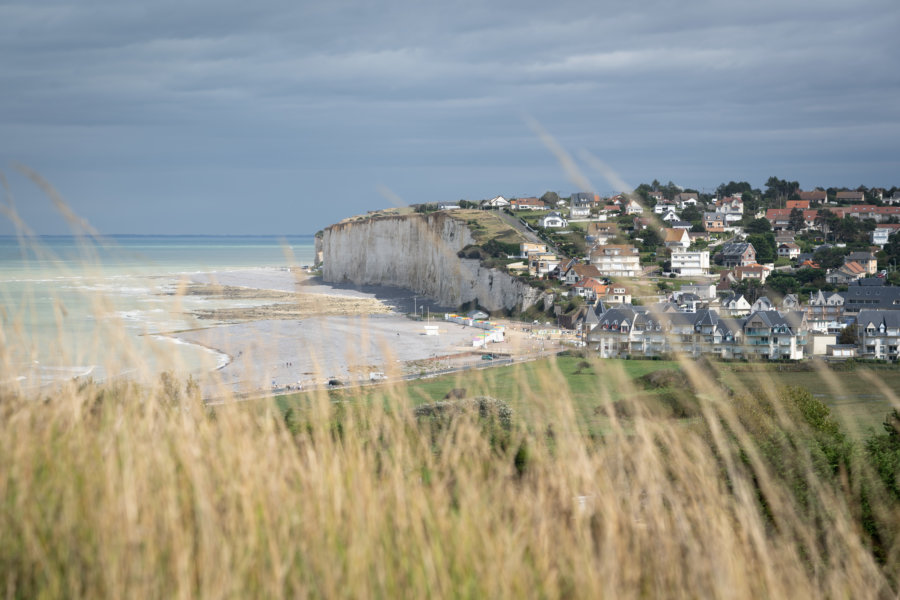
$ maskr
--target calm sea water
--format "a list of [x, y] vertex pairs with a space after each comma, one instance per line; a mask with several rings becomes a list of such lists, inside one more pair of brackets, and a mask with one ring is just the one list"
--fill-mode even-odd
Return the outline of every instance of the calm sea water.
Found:
[[161, 333], [208, 325], [193, 318], [190, 311], [201, 308], [249, 305], [241, 302], [172, 294], [194, 274], [250, 269], [280, 269], [312, 263], [315, 243], [311, 235], [292, 236], [110, 236], [101, 240], [88, 240], [65, 236], [48, 236], [23, 241], [15, 237], [0, 236], [0, 324], [5, 363], [13, 365], [11, 376], [35, 380], [39, 383], [84, 375], [101, 378], [170, 369], [173, 365], [192, 374], [217, 368], [224, 357], [209, 349], [178, 343]]

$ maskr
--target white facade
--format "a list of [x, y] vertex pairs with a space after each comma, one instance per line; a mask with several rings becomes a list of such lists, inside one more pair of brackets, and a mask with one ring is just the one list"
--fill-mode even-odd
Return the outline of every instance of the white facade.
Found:
[[548, 228], [562, 228], [567, 226], [568, 224], [567, 220], [563, 218], [558, 212], [553, 212], [546, 215], [539, 219], [538, 223], [541, 227]]
[[673, 249], [671, 255], [671, 271], [682, 276], [703, 276], [709, 274], [710, 264], [710, 257], [708, 251], [690, 251], [678, 249]]
[[591, 262], [604, 276], [613, 277], [635, 277], [641, 275], [640, 259], [639, 252], [635, 248], [627, 246], [605, 246], [594, 250], [591, 254]]

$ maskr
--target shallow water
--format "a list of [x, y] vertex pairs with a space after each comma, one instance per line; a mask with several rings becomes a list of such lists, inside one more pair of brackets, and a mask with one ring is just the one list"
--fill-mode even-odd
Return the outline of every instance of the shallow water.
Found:
[[17, 378], [38, 385], [79, 376], [100, 377], [152, 375], [164, 369], [196, 374], [222, 367], [227, 357], [217, 352], [157, 334], [211, 325], [209, 321], [200, 322], [189, 313], [199, 308], [247, 306], [252, 302], [177, 295], [180, 286], [206, 272], [214, 281], [217, 274], [232, 270], [260, 269], [260, 281], [266, 281], [265, 272], [311, 263], [314, 255], [313, 236], [272, 237], [264, 236], [111, 236], [100, 241], [64, 236], [50, 236], [24, 240], [13, 237], [0, 237], [0, 329], [7, 372], [1, 379]]

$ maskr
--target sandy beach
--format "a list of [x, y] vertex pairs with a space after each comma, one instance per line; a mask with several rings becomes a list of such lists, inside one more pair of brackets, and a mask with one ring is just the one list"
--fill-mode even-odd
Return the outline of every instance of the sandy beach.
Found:
[[[300, 271], [268, 269], [250, 269], [194, 275], [181, 293], [203, 295], [213, 298], [238, 300], [250, 305], [195, 311], [194, 315], [210, 326], [169, 334], [182, 341], [214, 349], [228, 356], [228, 362], [203, 383], [205, 396], [214, 397], [227, 393], [256, 394], [278, 389], [306, 389], [325, 385], [333, 379], [345, 385], [368, 382], [372, 373], [383, 373], [390, 379], [468, 364], [478, 364], [482, 351], [472, 345], [482, 330], [444, 321], [442, 308], [426, 302], [420, 311], [431, 319], [413, 320], [403, 314], [423, 306], [422, 299], [403, 289], [382, 287], [355, 288], [329, 285]], [[513, 356], [540, 352], [542, 345], [526, 332], [521, 324], [509, 324], [505, 343], [488, 345], [490, 352]], [[437, 327], [437, 335], [426, 335], [425, 325]]]

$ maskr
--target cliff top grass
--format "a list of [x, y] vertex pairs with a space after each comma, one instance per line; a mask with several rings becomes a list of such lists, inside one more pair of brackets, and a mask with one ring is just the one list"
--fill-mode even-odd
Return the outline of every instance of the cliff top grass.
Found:
[[[451, 211], [442, 211], [448, 216], [453, 219], [466, 222], [472, 235], [475, 239], [477, 244], [481, 245], [493, 240], [501, 243], [517, 245], [522, 242], [528, 241], [521, 232], [508, 224], [496, 212], [470, 209], [460, 209]], [[414, 206], [383, 209], [349, 217], [339, 222], [346, 223], [359, 222], [374, 218], [402, 216], [416, 214]]]
[[469, 226], [470, 231], [478, 244], [483, 244], [492, 240], [508, 244], [517, 244], [528, 241], [521, 233], [503, 220], [496, 212], [467, 209], [459, 209], [449, 213], [453, 218], [465, 221]]

